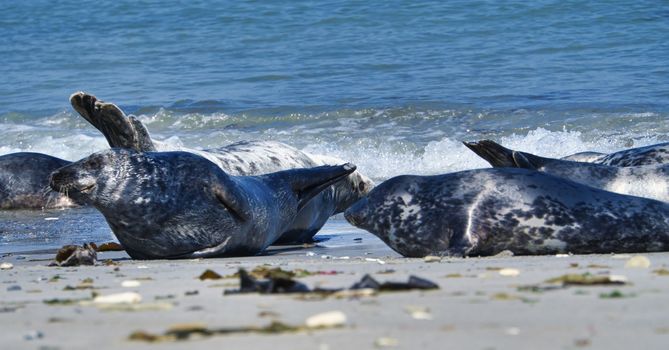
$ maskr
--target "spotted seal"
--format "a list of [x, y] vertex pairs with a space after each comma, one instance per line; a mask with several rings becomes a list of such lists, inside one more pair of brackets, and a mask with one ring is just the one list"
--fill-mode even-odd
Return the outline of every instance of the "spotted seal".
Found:
[[618, 193], [655, 199], [669, 202], [669, 164], [621, 167], [582, 162], [568, 161], [537, 156], [532, 154], [508, 149], [490, 140], [484, 140], [477, 142], [465, 142], [466, 146], [490, 163], [494, 167], [516, 167], [536, 170], [575, 181], [583, 184]]
[[59, 169], [51, 175], [51, 187], [60, 192], [67, 191], [71, 197], [92, 205], [103, 214], [117, 238], [131, 257], [136, 259], [191, 258], [258, 254], [275, 241], [290, 227], [301, 209], [323, 190], [353, 172], [356, 167], [350, 164], [290, 170], [258, 176], [230, 176], [206, 158], [187, 152], [141, 152], [125, 149], [113, 149], [97, 153]]
[[[74, 109], [85, 119], [106, 136], [111, 147], [125, 148], [143, 152], [150, 151], [184, 151], [202, 156], [216, 164], [225, 172], [232, 175], [256, 175], [296, 168], [302, 168], [345, 163], [344, 161], [332, 157], [309, 154], [281, 142], [269, 141], [244, 141], [213, 149], [200, 150], [169, 145], [152, 139], [146, 127], [135, 116], [128, 116], [115, 104], [103, 101], [90, 94], [83, 92], [76, 92], [70, 96], [70, 101]], [[276, 243], [308, 242], [312, 238], [331, 216], [342, 212], [352, 204], [367, 194], [374, 184], [369, 178], [356, 171], [344, 179], [336, 183], [316, 196], [312, 201], [303, 207], [292, 226]]]
[[561, 158], [564, 160], [568, 160], [584, 162], [589, 162], [606, 165], [622, 167], [638, 166], [664, 164], [669, 163], [669, 143], [661, 143], [652, 145], [628, 149], [608, 154], [595, 152], [581, 152]]
[[598, 152], [588, 151], [584, 151], [586, 152], [581, 152], [573, 154], [560, 158], [562, 160], [581, 162], [597, 163], [608, 154]]
[[49, 175], [55, 170], [71, 162], [45, 154], [28, 152], [20, 152], [0, 156], [0, 209], [39, 209], [76, 206], [75, 202], [63, 194], [51, 191], [49, 187]]
[[397, 252], [408, 257], [422, 257], [428, 255], [463, 256], [489, 256], [508, 250], [518, 255], [530, 255], [568, 253], [586, 254], [599, 253], [651, 252], [669, 250], [669, 204], [651, 199], [622, 195], [598, 189], [533, 170], [512, 168], [487, 168], [433, 176], [398, 176], [376, 186], [368, 195], [346, 210], [345, 217], [353, 225], [376, 235]]

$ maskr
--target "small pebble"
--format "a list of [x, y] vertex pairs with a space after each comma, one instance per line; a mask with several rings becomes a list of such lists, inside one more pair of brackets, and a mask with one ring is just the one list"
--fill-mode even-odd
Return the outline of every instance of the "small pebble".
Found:
[[443, 259], [442, 258], [438, 256], [434, 256], [428, 255], [429, 256], [425, 256], [423, 260], [425, 261], [423, 262], [430, 263], [435, 262], [439, 262]]
[[406, 305], [405, 310], [413, 319], [420, 320], [432, 320], [433, 318], [430, 312], [429, 308], [421, 306], [407, 306]]
[[396, 347], [399, 345], [399, 341], [397, 339], [388, 337], [381, 337], [376, 339], [374, 345], [377, 347]]
[[8, 270], [13, 268], [13, 264], [5, 262], [0, 264], [0, 270]]
[[8, 287], [7, 286], [7, 291], [19, 291], [23, 289], [18, 285], [13, 285]]
[[29, 341], [38, 339], [42, 339], [44, 336], [42, 332], [35, 330], [30, 331], [24, 335], [24, 339]]

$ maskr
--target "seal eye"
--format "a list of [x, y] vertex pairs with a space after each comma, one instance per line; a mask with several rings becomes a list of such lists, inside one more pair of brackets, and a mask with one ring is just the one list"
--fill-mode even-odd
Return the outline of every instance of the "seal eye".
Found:
[[88, 166], [92, 168], [97, 168], [99, 167], [101, 163], [99, 159], [97, 158], [93, 158], [88, 161]]

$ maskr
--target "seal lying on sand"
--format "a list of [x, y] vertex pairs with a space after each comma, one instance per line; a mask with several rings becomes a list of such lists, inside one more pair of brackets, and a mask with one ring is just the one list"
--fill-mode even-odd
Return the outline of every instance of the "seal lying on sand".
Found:
[[655, 199], [669, 202], [669, 164], [640, 166], [619, 167], [541, 157], [528, 153], [511, 150], [489, 140], [485, 140], [477, 142], [465, 142], [466, 146], [490, 163], [494, 167], [516, 167], [536, 170], [598, 188], [618, 193]]
[[0, 209], [36, 209], [75, 206], [76, 204], [64, 194], [51, 191], [49, 187], [49, 175], [55, 170], [71, 162], [39, 153], [21, 152], [0, 156]]
[[662, 143], [653, 145], [624, 150], [608, 154], [593, 152], [582, 152], [561, 158], [567, 160], [583, 162], [589, 162], [599, 164], [622, 167], [650, 165], [665, 164], [669, 163], [669, 143]]
[[383, 182], [345, 212], [346, 219], [352, 224], [376, 235], [397, 252], [407, 257], [420, 257], [428, 255], [475, 256], [494, 255], [506, 250], [522, 255], [569, 253], [583, 254], [669, 251], [669, 204], [651, 199], [622, 195], [589, 187], [575, 182], [528, 169], [500, 168], [487, 168], [434, 176], [399, 176]]
[[350, 164], [290, 170], [259, 176], [230, 176], [213, 163], [202, 157], [188, 152], [140, 152], [124, 149], [113, 149], [97, 153], [57, 170], [51, 177], [51, 187], [58, 191], [67, 191], [71, 197], [91, 204], [103, 214], [117, 238], [132, 258], [139, 259], [175, 258], [192, 258], [257, 254], [273, 243], [290, 227], [301, 208], [324, 189], [353, 172], [356, 167]]
[[[245, 141], [214, 149], [200, 150], [185, 148], [177, 148], [151, 139], [148, 131], [141, 122], [132, 116], [127, 116], [117, 105], [99, 100], [95, 96], [82, 92], [76, 92], [70, 98], [73, 108], [95, 127], [103, 133], [112, 147], [127, 148], [142, 152], [153, 151], [184, 151], [202, 156], [216, 164], [225, 172], [232, 175], [256, 175], [296, 168], [303, 168], [345, 163], [333, 157], [312, 155], [280, 142], [268, 141]], [[374, 184], [370, 179], [356, 171], [319, 194], [309, 203], [302, 208], [291, 228], [287, 230], [277, 243], [301, 242], [310, 241], [331, 215], [340, 213], [369, 192]]]

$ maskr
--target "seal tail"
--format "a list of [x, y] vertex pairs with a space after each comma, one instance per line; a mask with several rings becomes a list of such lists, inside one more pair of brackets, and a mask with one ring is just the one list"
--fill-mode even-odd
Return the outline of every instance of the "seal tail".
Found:
[[78, 92], [70, 95], [70, 102], [73, 108], [86, 120], [103, 134], [109, 143], [110, 147], [125, 148], [133, 149], [140, 152], [151, 151], [155, 151], [155, 147], [144, 125], [135, 118], [126, 116], [124, 112], [116, 105], [99, 100], [95, 96], [82, 92]]
[[463, 144], [475, 153], [488, 162], [494, 167], [510, 167], [532, 169], [536, 170], [541, 167], [543, 163], [542, 158], [531, 154], [508, 149], [491, 140], [482, 140], [477, 142], [463, 142]]

